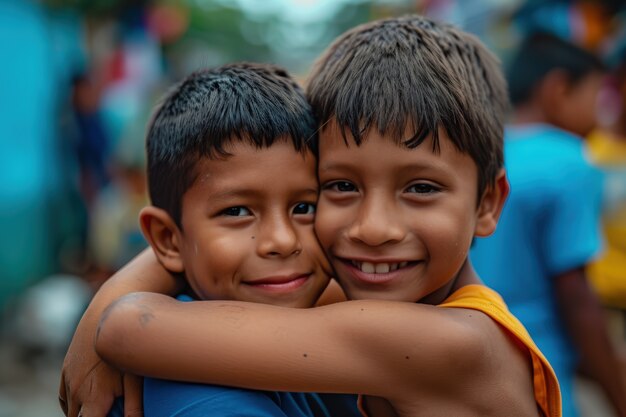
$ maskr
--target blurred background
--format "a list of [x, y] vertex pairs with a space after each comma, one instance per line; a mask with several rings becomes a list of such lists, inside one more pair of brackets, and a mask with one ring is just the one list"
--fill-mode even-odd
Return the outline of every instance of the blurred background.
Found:
[[[375, 19], [417, 12], [456, 24], [480, 37], [505, 63], [523, 34], [538, 28], [549, 30], [607, 59], [626, 38], [626, 8], [621, 0], [590, 1], [474, 0], [161, 0], [0, 0], [0, 148], [0, 228], [5, 236], [0, 241], [0, 417], [62, 416], [57, 399], [59, 376], [63, 357], [75, 326], [95, 290], [113, 273], [147, 245], [138, 228], [137, 213], [145, 203], [143, 133], [150, 111], [168, 86], [194, 69], [241, 60], [277, 63], [286, 67], [303, 82], [314, 59], [336, 36], [355, 25]], [[598, 103], [599, 123], [611, 123], [622, 109], [609, 82]], [[610, 415], [600, 396], [583, 381], [579, 400], [587, 416]], [[603, 299], [609, 313], [626, 306], [626, 297], [610, 292]], [[617, 342], [623, 340], [621, 323], [612, 330]], [[620, 276], [626, 282], [626, 270]]]

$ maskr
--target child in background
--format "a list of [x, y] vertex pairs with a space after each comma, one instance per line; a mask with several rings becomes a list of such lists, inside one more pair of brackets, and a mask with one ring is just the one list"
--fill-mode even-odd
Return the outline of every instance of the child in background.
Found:
[[[347, 296], [353, 301], [311, 309], [288, 310], [278, 307], [248, 303], [224, 302], [181, 303], [157, 294], [135, 294], [116, 301], [102, 320], [96, 342], [97, 350], [114, 365], [137, 373], [176, 379], [278, 390], [360, 393], [362, 411], [371, 415], [560, 416], [559, 386], [551, 368], [518, 321], [511, 315], [498, 295], [482, 285], [467, 258], [472, 238], [493, 233], [508, 190], [502, 159], [503, 120], [507, 102], [506, 88], [496, 60], [477, 39], [455, 28], [415, 16], [378, 21], [358, 27], [340, 37], [321, 58], [313, 72], [307, 92], [321, 127], [318, 172], [321, 188], [315, 225], [317, 235]], [[141, 272], [126, 270], [118, 278], [126, 283], [138, 280]]]
[[511, 63], [508, 75], [511, 99], [514, 106], [513, 120], [505, 135], [505, 160], [512, 192], [496, 232], [490, 238], [477, 240], [471, 255], [477, 271], [489, 285], [501, 294], [515, 315], [520, 319], [555, 370], [561, 386], [564, 416], [571, 417], [578, 415], [573, 395], [573, 382], [579, 361], [583, 371], [600, 383], [620, 416], [626, 416], [625, 386], [621, 379], [620, 368], [608, 338], [602, 310], [586, 279], [585, 266], [600, 249], [601, 174], [585, 159], [583, 138], [595, 126], [595, 102], [603, 77], [603, 67], [599, 59], [587, 51], [549, 34], [539, 33], [531, 36], [522, 43]]

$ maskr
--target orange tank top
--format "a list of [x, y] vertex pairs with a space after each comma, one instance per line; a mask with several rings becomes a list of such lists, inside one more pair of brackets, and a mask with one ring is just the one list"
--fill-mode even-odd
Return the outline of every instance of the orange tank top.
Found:
[[483, 285], [467, 285], [452, 293], [439, 307], [472, 309], [482, 312], [487, 315], [503, 327], [527, 348], [532, 360], [535, 400], [546, 417], [561, 417], [561, 399], [558, 381], [552, 367], [532, 339], [522, 324], [508, 309], [504, 301], [498, 293]]
[[[534, 390], [535, 399], [544, 416], [549, 417], [561, 417], [561, 396], [558, 381], [552, 367], [542, 353], [537, 347], [521, 322], [510, 313], [504, 301], [498, 293], [483, 285], [467, 285], [454, 292], [437, 307], [448, 308], [461, 308], [477, 310], [487, 315], [504, 328], [527, 348], [532, 361]], [[358, 406], [363, 416], [367, 416], [363, 406], [363, 396], [358, 397]]]

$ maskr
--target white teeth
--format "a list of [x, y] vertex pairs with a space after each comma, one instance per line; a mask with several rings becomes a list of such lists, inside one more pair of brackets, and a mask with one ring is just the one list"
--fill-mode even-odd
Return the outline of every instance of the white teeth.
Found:
[[361, 270], [362, 272], [371, 274], [375, 273], [378, 274], [382, 274], [391, 272], [395, 271], [400, 268], [406, 267], [409, 263], [408, 261], [397, 263], [378, 263], [376, 264], [368, 262], [350, 261], [353, 266]]
[[375, 273], [375, 267], [373, 263], [366, 262], [362, 262], [362, 263], [360, 268], [362, 272], [369, 273]]

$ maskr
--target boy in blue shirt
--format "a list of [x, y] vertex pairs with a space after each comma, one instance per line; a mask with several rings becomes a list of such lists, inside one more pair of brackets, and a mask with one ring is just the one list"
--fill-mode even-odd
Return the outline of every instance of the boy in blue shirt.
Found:
[[585, 157], [583, 139], [595, 125], [596, 98], [603, 78], [603, 65], [595, 55], [550, 34], [540, 33], [531, 36], [522, 43], [511, 64], [508, 76], [511, 100], [515, 108], [511, 125], [506, 130], [504, 147], [507, 172], [512, 191], [496, 231], [490, 238], [477, 240], [471, 254], [472, 261], [485, 282], [501, 294], [513, 312], [524, 324], [552, 365], [559, 379], [563, 401], [563, 415], [569, 417], [578, 416], [572, 386], [579, 361], [583, 371], [600, 383], [620, 416], [626, 416], [626, 397], [618, 363], [608, 338], [601, 308], [586, 279], [584, 267], [600, 250], [600, 218], [602, 177]]
[[[302, 91], [283, 69], [269, 65], [253, 64], [236, 64], [194, 72], [173, 88], [156, 111], [148, 127], [146, 142], [151, 205], [144, 208], [140, 215], [142, 231], [161, 264], [171, 273], [184, 277], [183, 300], [238, 300], [298, 308], [313, 307], [329, 282], [328, 265], [312, 229], [318, 189], [315, 168], [316, 123]], [[145, 416], [253, 416], [276, 417], [330, 417], [329, 410], [316, 394], [258, 391], [213, 385], [203, 385], [148, 378], [143, 382]], [[128, 395], [125, 414], [119, 402], [109, 415], [127, 415], [140, 408]], [[348, 415], [357, 411], [353, 401], [348, 407], [332, 410], [337, 413]], [[333, 404], [348, 404], [336, 398]]]

